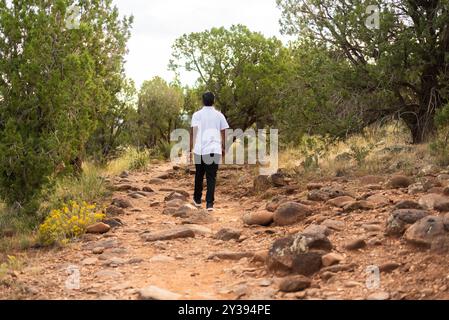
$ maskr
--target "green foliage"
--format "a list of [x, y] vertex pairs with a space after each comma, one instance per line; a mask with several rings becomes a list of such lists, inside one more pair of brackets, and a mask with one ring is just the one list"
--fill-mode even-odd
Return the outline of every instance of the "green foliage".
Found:
[[173, 84], [169, 84], [159, 77], [156, 77], [151, 80], [143, 83], [138, 96], [138, 109], [134, 119], [133, 128], [134, 132], [133, 136], [134, 144], [138, 147], [144, 146], [148, 148], [154, 148], [160, 143], [170, 141], [170, 135], [172, 131], [178, 127], [181, 121], [180, 116], [181, 110], [184, 102], [181, 88]]
[[439, 165], [445, 166], [449, 165], [449, 105], [447, 105], [439, 111], [436, 116], [435, 120], [438, 131], [433, 141], [430, 145], [431, 154]]
[[266, 38], [260, 33], [250, 31], [247, 27], [240, 25], [233, 25], [229, 29], [221, 28], [213, 28], [207, 31], [185, 35], [176, 40], [173, 46], [172, 59], [170, 65], [171, 69], [175, 71], [182, 69], [198, 73], [197, 89], [201, 92], [208, 90], [214, 92], [216, 96], [216, 105], [228, 119], [231, 127], [245, 130], [255, 124], [260, 128], [273, 123], [273, 113], [280, 104], [279, 89], [284, 81], [288, 57], [286, 49], [277, 38]]
[[374, 148], [374, 145], [370, 144], [366, 146], [354, 144], [350, 146], [351, 151], [350, 154], [352, 158], [356, 161], [359, 167], [364, 166], [365, 162], [366, 159]]
[[[440, 109], [447, 100], [449, 91], [448, 56], [449, 40], [447, 27], [449, 22], [448, 1], [410, 1], [376, 0], [368, 2], [361, 0], [348, 2], [343, 0], [276, 0], [282, 12], [281, 26], [284, 33], [298, 36], [326, 49], [333, 58], [344, 62], [348, 65], [347, 72], [342, 73], [331, 68], [328, 76], [337, 76], [343, 82], [336, 86], [347, 89], [335, 91], [334, 99], [325, 99], [325, 103], [332, 103], [336, 112], [328, 114], [338, 121], [345, 118], [348, 108], [339, 108], [340, 103], [351, 108], [360, 124], [355, 126], [361, 128], [377, 121], [393, 116], [403, 119], [410, 130], [414, 143], [419, 143], [428, 138], [434, 129], [433, 122], [435, 111]], [[369, 28], [365, 22], [369, 19], [368, 5], [379, 6], [379, 28]], [[310, 87], [320, 90], [320, 86], [312, 83]]]
[[48, 1], [28, 0], [24, 1], [0, 1], [0, 155], [0, 194], [8, 205], [23, 207], [29, 212], [35, 211], [38, 206], [37, 202], [42, 190], [59, 176], [73, 171], [73, 164], [83, 158], [86, 143], [97, 125], [97, 116], [105, 113], [108, 107], [114, 104], [115, 94], [121, 90], [122, 68], [131, 19], [120, 20], [111, 0], [87, 0], [80, 3], [83, 12], [80, 28], [71, 30], [65, 28], [66, 9], [74, 2], [68, 0]]
[[319, 162], [328, 152], [333, 142], [331, 138], [327, 136], [312, 136], [304, 135], [299, 146], [300, 153], [304, 159], [302, 165], [306, 171], [318, 169], [319, 167]]

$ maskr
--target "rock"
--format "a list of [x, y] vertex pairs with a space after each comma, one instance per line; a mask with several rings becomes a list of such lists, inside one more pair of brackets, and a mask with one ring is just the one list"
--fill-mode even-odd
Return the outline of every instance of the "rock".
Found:
[[323, 225], [317, 225], [313, 224], [311, 225], [310, 225], [306, 228], [303, 231], [304, 234], [323, 234], [324, 236], [328, 236], [331, 234], [331, 230], [327, 227]]
[[175, 300], [179, 300], [181, 297], [181, 295], [174, 293], [164, 289], [159, 288], [155, 286], [149, 286], [149, 287], [142, 289], [138, 291], [140, 301], [141, 300], [171, 300], [171, 301]]
[[392, 188], [394, 189], [405, 188], [409, 187], [413, 183], [412, 179], [406, 176], [402, 175], [395, 175], [389, 180], [388, 185]]
[[440, 212], [449, 212], [449, 198], [445, 198], [447, 199], [442, 199], [436, 203], [435, 204], [434, 209]]
[[137, 187], [133, 186], [129, 184], [119, 184], [121, 185], [116, 185], [114, 188], [115, 191], [119, 191], [123, 192], [130, 191], [137, 191], [140, 189]]
[[334, 186], [332, 187], [325, 187], [321, 189], [321, 190], [329, 195], [329, 199], [332, 199], [343, 196], [351, 196], [351, 194], [350, 194], [339, 187], [338, 186]]
[[348, 264], [340, 264], [327, 267], [324, 268], [320, 271], [323, 273], [329, 272], [333, 273], [344, 272], [353, 272], [357, 266], [355, 263], [352, 263]]
[[274, 218], [274, 214], [273, 212], [265, 211], [256, 211], [258, 212], [253, 212], [245, 214], [243, 217], [243, 222], [247, 225], [256, 225], [267, 226], [271, 224], [273, 222]]
[[320, 183], [310, 183], [308, 184], [307, 185], [307, 190], [311, 191], [314, 190], [318, 190], [324, 187], [324, 185]]
[[367, 300], [388, 300], [390, 297], [389, 293], [381, 291], [382, 292], [377, 292], [370, 294], [367, 298]]
[[363, 224], [362, 227], [365, 231], [370, 232], [378, 232], [382, 231], [382, 227], [378, 225], [374, 224]]
[[142, 188], [142, 191], [150, 193], [154, 193], [154, 191], [151, 187], [147, 186], [146, 186]]
[[345, 229], [345, 224], [344, 222], [330, 219], [327, 219], [320, 224], [323, 225], [329, 228], [330, 229], [338, 231], [341, 231]]
[[126, 262], [127, 261], [121, 258], [115, 257], [111, 257], [111, 258], [104, 262], [103, 265], [114, 267], [121, 266], [119, 265], [124, 265]]
[[427, 247], [431, 247], [433, 241], [434, 241], [439, 237], [445, 236], [446, 233], [443, 218], [435, 216], [427, 216], [418, 221], [410, 227], [407, 230], [404, 235], [404, 239], [408, 242], [415, 245]]
[[418, 182], [418, 183], [413, 184], [408, 187], [408, 194], [413, 195], [420, 193], [425, 192], [425, 186], [424, 188], [423, 184]]
[[112, 216], [120, 215], [124, 215], [125, 213], [125, 211], [121, 208], [117, 207], [113, 205], [109, 206], [108, 206], [105, 211], [107, 215]]
[[120, 244], [118, 240], [116, 239], [107, 239], [109, 240], [105, 240], [89, 243], [83, 246], [83, 249], [88, 250], [92, 250], [97, 247], [102, 247], [105, 249], [109, 249], [117, 247]]
[[253, 253], [245, 252], [237, 252], [223, 251], [225, 252], [220, 252], [214, 253], [208, 256], [209, 261], [210, 260], [214, 259], [227, 260], [232, 260], [236, 261], [240, 260], [244, 258], [253, 258], [254, 254]]
[[323, 256], [322, 257], [322, 263], [324, 267], [327, 267], [338, 264], [344, 260], [344, 256], [341, 255], [337, 253], [329, 253]]
[[444, 189], [441, 187], [433, 187], [429, 189], [428, 192], [430, 193], [439, 194], [443, 195]]
[[355, 240], [348, 241], [345, 245], [345, 249], [350, 250], [357, 250], [366, 247], [366, 243], [364, 239], [353, 239]]
[[419, 199], [419, 204], [424, 208], [430, 210], [436, 209], [438, 207], [442, 206], [444, 207], [447, 202], [449, 198], [439, 194], [435, 194], [431, 193], [423, 196]]
[[370, 202], [365, 200], [361, 200], [359, 201], [354, 201], [347, 204], [343, 207], [343, 211], [346, 212], [350, 212], [358, 210], [370, 210], [374, 209], [375, 206]]
[[279, 287], [280, 291], [285, 292], [295, 292], [302, 291], [310, 287], [312, 282], [312, 280], [306, 277], [301, 275], [296, 275], [298, 276], [293, 276], [286, 278], [282, 280]]
[[103, 234], [108, 232], [112, 229], [111, 228], [109, 225], [102, 222], [98, 222], [100, 223], [96, 223], [87, 227], [86, 232], [92, 234]]
[[188, 225], [186, 225], [186, 227], [192, 230], [195, 234], [196, 235], [206, 236], [210, 236], [213, 233], [212, 230], [206, 227], [200, 225], [190, 224]]
[[94, 254], [98, 254], [96, 255], [102, 254], [103, 254], [103, 253], [105, 249], [102, 247], [97, 247], [93, 249], [92, 252]]
[[312, 214], [312, 211], [306, 206], [299, 203], [293, 202], [287, 202], [279, 207], [274, 214], [274, 222], [279, 226], [285, 226], [294, 224], [299, 222], [303, 220]]
[[161, 188], [160, 191], [163, 192], [175, 192], [184, 196], [189, 199], [190, 195], [187, 191], [179, 189], [169, 188]]
[[394, 262], [391, 262], [383, 264], [379, 267], [380, 272], [387, 273], [389, 273], [395, 270], [401, 266], [400, 264]]
[[149, 180], [148, 183], [152, 185], [161, 185], [166, 183], [165, 180], [158, 178], [153, 178]]
[[411, 200], [403, 200], [396, 203], [395, 208], [396, 209], [423, 209], [419, 203], [415, 201]]
[[390, 203], [390, 199], [384, 196], [379, 194], [375, 194], [367, 198], [366, 200], [371, 203], [375, 205], [376, 208], [381, 208], [389, 205]]
[[269, 251], [267, 259], [268, 268], [275, 272], [291, 272], [307, 276], [309, 276], [320, 270], [322, 263], [321, 256], [322, 258], [323, 253], [330, 251], [332, 249], [332, 245], [328, 239], [322, 234], [310, 235], [300, 233], [286, 238], [282, 238], [275, 241]]
[[272, 185], [271, 184], [269, 177], [264, 175], [259, 175], [254, 179], [253, 184], [254, 191], [258, 193], [263, 192], [271, 188]]
[[347, 205], [347, 204], [352, 202], [356, 200], [355, 199], [349, 196], [342, 196], [330, 200], [325, 203], [327, 204], [335, 207], [342, 208]]
[[123, 226], [123, 224], [121, 220], [117, 218], [109, 218], [111, 219], [106, 219], [102, 221], [104, 224], [108, 225], [111, 229]]
[[284, 175], [277, 173], [272, 175], [271, 174], [270, 178], [272, 185], [276, 187], [282, 187], [287, 185], [288, 184], [286, 180], [285, 179]]
[[134, 199], [140, 199], [145, 198], [145, 196], [137, 192], [133, 192], [135, 193], [130, 193], [128, 196]]
[[112, 205], [113, 205], [117, 207], [125, 209], [133, 207], [131, 203], [128, 199], [120, 198], [115, 198], [114, 200], [113, 198]]
[[385, 182], [385, 178], [381, 176], [368, 175], [360, 178], [360, 183], [363, 185], [376, 185], [381, 184]]
[[177, 192], [173, 192], [164, 198], [164, 201], [168, 202], [172, 200], [178, 199], [183, 201], [187, 201], [187, 197], [183, 194]]
[[241, 230], [230, 228], [224, 228], [217, 232], [217, 234], [213, 237], [216, 239], [224, 241], [237, 240], [240, 238], [241, 234]]
[[143, 240], [147, 242], [161, 241], [168, 240], [172, 240], [182, 238], [195, 238], [195, 234], [190, 228], [180, 227], [179, 228], [161, 231], [146, 233], [142, 235]]
[[184, 205], [185, 201], [186, 200], [178, 199], [174, 199], [169, 201], [165, 203], [166, 208], [174, 208], [176, 209]]
[[274, 212], [278, 209], [279, 206], [289, 201], [288, 200], [286, 197], [282, 196], [280, 197], [275, 197], [271, 202], [267, 203], [266, 208], [267, 211]]
[[161, 255], [156, 255], [149, 259], [149, 262], [152, 263], [167, 263], [176, 261], [176, 259], [172, 257]]
[[390, 236], [401, 236], [405, 231], [408, 225], [412, 224], [425, 217], [429, 214], [426, 210], [412, 209], [400, 209], [392, 212], [392, 213], [387, 220], [386, 227], [386, 234]]
[[329, 194], [328, 193], [321, 190], [313, 190], [308, 193], [307, 199], [311, 201], [323, 202], [329, 200], [330, 198]]
[[129, 171], [123, 171], [119, 176], [119, 177], [125, 179], [123, 178], [128, 178], [129, 176]]

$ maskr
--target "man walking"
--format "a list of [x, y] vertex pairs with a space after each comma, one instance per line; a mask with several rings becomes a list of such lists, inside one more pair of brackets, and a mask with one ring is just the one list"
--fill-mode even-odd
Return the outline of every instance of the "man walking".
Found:
[[193, 151], [196, 169], [195, 180], [194, 205], [201, 208], [204, 175], [206, 175], [207, 184], [206, 203], [206, 207], [208, 211], [213, 211], [215, 198], [214, 199], [217, 172], [221, 159], [225, 153], [225, 131], [229, 126], [223, 114], [214, 108], [215, 97], [212, 92], [207, 92], [202, 96], [204, 107], [193, 115], [192, 120], [190, 136], [190, 155]]

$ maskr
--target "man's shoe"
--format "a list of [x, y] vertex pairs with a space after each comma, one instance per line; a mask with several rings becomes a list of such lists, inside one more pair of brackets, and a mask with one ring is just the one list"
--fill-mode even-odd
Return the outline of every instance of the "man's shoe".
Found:
[[202, 204], [201, 206], [201, 203], [198, 203], [194, 200], [193, 199], [193, 203], [195, 207], [200, 208], [201, 208]]
[[213, 204], [207, 204], [207, 211], [212, 212], [214, 211], [214, 207]]

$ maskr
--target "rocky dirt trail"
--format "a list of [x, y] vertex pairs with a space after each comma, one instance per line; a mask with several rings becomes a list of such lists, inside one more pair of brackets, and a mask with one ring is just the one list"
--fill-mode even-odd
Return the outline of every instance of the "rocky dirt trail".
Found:
[[[49, 299], [449, 299], [448, 242], [449, 221], [445, 215], [449, 208], [449, 172], [430, 173], [420, 178], [400, 176], [369, 176], [354, 178], [343, 178], [299, 184], [282, 172], [270, 177], [253, 177], [251, 168], [225, 167], [219, 171], [216, 211], [211, 214], [191, 207], [189, 194], [193, 188], [192, 170], [161, 164], [146, 172], [125, 174], [110, 179], [116, 190], [107, 211], [109, 216], [105, 223], [94, 227], [89, 234], [63, 248], [55, 249], [36, 249], [29, 253], [24, 270], [11, 276], [16, 284], [10, 288], [0, 287], [0, 298]], [[79, 273], [79, 289], [75, 284]], [[17, 296], [18, 285], [23, 293]]]

